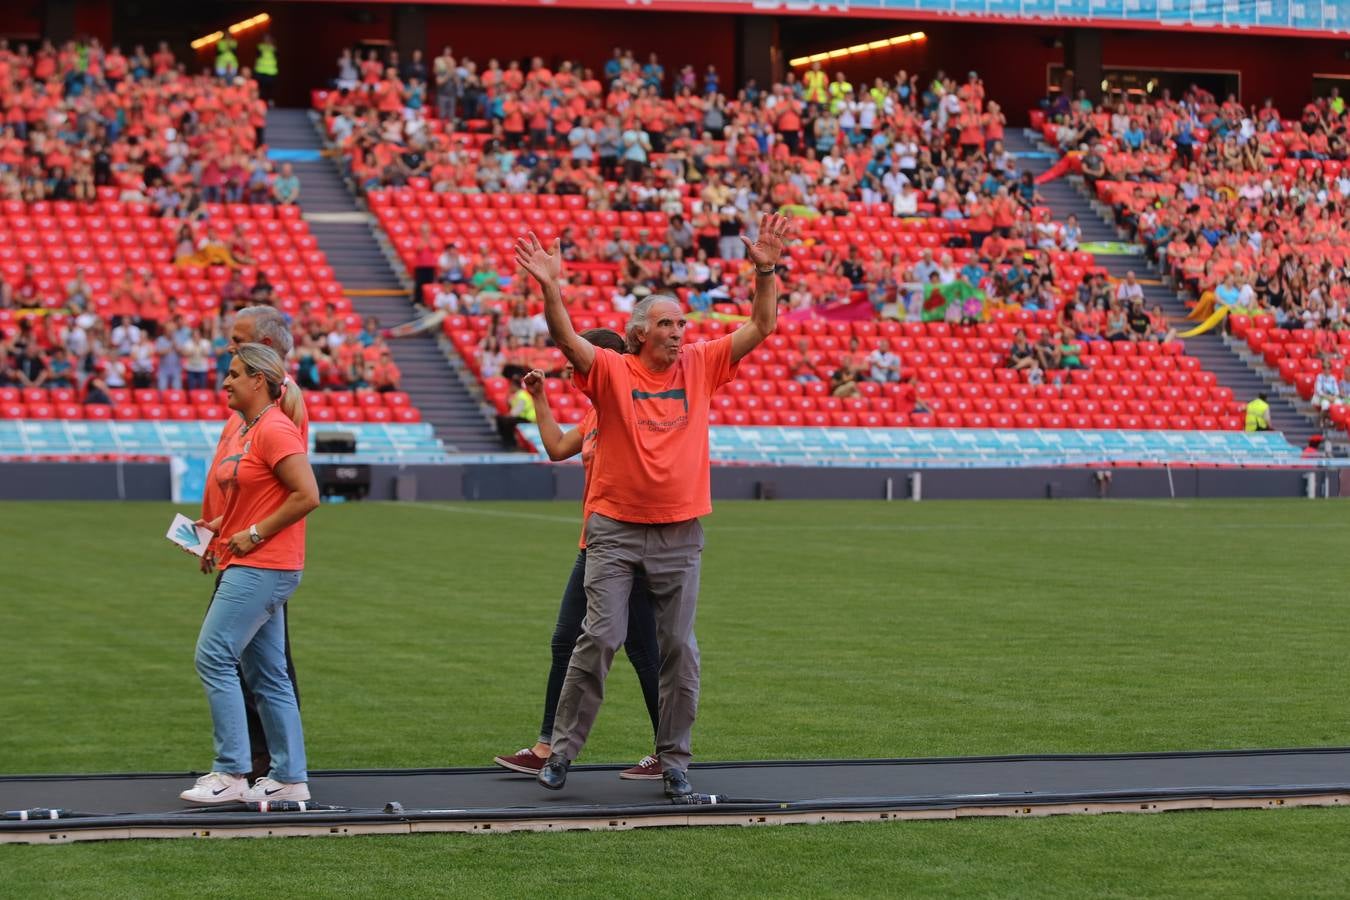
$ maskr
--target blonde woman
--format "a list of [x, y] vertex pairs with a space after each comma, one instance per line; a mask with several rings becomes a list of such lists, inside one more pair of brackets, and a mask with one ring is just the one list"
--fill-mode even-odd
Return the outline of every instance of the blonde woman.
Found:
[[[217, 534], [215, 562], [221, 569], [220, 581], [198, 638], [195, 660], [211, 708], [216, 756], [211, 771], [180, 796], [191, 804], [210, 805], [243, 801], [309, 800], [303, 732], [295, 693], [287, 671], [285, 648], [285, 605], [300, 583], [305, 555], [305, 518], [320, 502], [302, 431], [280, 407], [286, 375], [282, 359], [275, 350], [260, 343], [240, 344], [223, 382], [229, 408], [240, 414], [239, 428], [225, 428], [211, 478], [219, 495], [219, 515], [199, 523]], [[250, 743], [239, 673], [257, 700], [271, 758], [271, 770], [250, 787], [246, 776], [251, 767]]]

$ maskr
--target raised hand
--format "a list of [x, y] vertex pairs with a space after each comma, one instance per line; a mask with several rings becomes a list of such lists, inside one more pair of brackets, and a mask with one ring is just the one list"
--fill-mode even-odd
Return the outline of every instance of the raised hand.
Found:
[[790, 217], [774, 214], [767, 214], [761, 217], [758, 238], [752, 243], [744, 234], [740, 237], [746, 247], [747, 257], [758, 267], [766, 267], [777, 264], [784, 248], [791, 225]]
[[545, 249], [533, 232], [529, 232], [527, 235], [518, 239], [515, 246], [515, 255], [516, 263], [533, 277], [541, 286], [556, 285], [560, 282], [562, 270], [562, 259], [559, 240], [555, 238], [551, 253]]
[[522, 385], [529, 394], [536, 399], [540, 399], [544, 397], [545, 393], [545, 374], [542, 370], [534, 369], [527, 373], [522, 378]]

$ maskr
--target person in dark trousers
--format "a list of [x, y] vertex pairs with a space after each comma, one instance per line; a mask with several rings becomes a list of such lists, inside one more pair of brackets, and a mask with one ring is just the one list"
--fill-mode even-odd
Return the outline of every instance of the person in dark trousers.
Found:
[[583, 630], [573, 653], [560, 697], [550, 756], [536, 779], [545, 789], [562, 790], [570, 766], [583, 749], [602, 702], [604, 685], [614, 654], [626, 636], [629, 599], [636, 574], [646, 575], [662, 657], [657, 749], [666, 795], [673, 800], [688, 800], [694, 793], [687, 775], [700, 688], [700, 657], [694, 630], [704, 540], [700, 518], [711, 512], [708, 419], [714, 390], [737, 377], [737, 364], [775, 331], [777, 311], [776, 267], [788, 234], [789, 219], [771, 214], [762, 218], [756, 241], [743, 238], [746, 255], [756, 268], [751, 318], [728, 336], [699, 343], [683, 344], [687, 320], [677, 299], [655, 294], [636, 305], [626, 331], [627, 355], [595, 347], [575, 333], [562, 296], [562, 258], [557, 241], [549, 252], [532, 233], [517, 242], [516, 260], [542, 287], [549, 333], [575, 370], [575, 383], [596, 407], [597, 433], [592, 507], [586, 522], [587, 557], [585, 579], [588, 605]]
[[[493, 757], [496, 764], [521, 774], [537, 775], [551, 753], [551, 743], [558, 702], [573, 650], [582, 630], [587, 601], [584, 583], [586, 552], [583, 528], [582, 545], [563, 596], [551, 642], [552, 661], [547, 682], [543, 717], [537, 742], [512, 755]], [[637, 674], [654, 733], [659, 723], [659, 654], [655, 621], [644, 577], [637, 576], [629, 599], [628, 620], [624, 649]], [[560, 461], [581, 453], [587, 486], [592, 482], [590, 475], [597, 434], [594, 410], [589, 411], [578, 427], [564, 434], [552, 415], [544, 387], [544, 372], [535, 369], [524, 377], [523, 385], [533, 397], [540, 437], [551, 460]], [[656, 755], [647, 755], [636, 765], [622, 772], [619, 777], [626, 780], [661, 780], [662, 772]], [[624, 338], [609, 329], [597, 328], [582, 332], [582, 337], [596, 346], [624, 353]], [[589, 510], [589, 492], [583, 495], [583, 525]]]

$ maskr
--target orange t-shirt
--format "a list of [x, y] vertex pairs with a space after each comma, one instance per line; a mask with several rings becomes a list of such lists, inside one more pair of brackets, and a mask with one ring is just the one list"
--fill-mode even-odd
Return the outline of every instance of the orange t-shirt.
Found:
[[650, 372], [636, 357], [598, 348], [590, 372], [573, 376], [578, 387], [595, 405], [598, 429], [593, 467], [586, 484], [592, 512], [630, 523], [665, 524], [697, 518], [711, 512], [708, 415], [711, 398], [718, 387], [736, 378], [736, 366], [731, 363], [731, 336], [683, 346], [676, 364], [664, 372]]
[[268, 517], [279, 508], [290, 492], [274, 473], [276, 466], [289, 456], [307, 453], [307, 444], [299, 429], [278, 407], [273, 407], [245, 434], [241, 426], [223, 437], [224, 448], [210, 476], [216, 481], [223, 500], [221, 535], [224, 539], [218, 542], [218, 563], [221, 570], [236, 564], [265, 569], [299, 570], [304, 568], [305, 524], [303, 519], [269, 537], [245, 556], [236, 558], [228, 549], [227, 538]]

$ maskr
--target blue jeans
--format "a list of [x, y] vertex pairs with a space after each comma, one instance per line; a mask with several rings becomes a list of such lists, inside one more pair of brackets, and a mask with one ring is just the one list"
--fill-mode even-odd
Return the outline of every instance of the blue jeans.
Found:
[[307, 782], [305, 749], [299, 709], [287, 667], [285, 648], [285, 604], [301, 582], [302, 571], [272, 570], [235, 565], [225, 569], [201, 629], [196, 646], [195, 663], [210, 705], [216, 758], [211, 770], [231, 774], [246, 775], [252, 768], [248, 728], [239, 671], [256, 699], [272, 762], [270, 777], [284, 783]]

